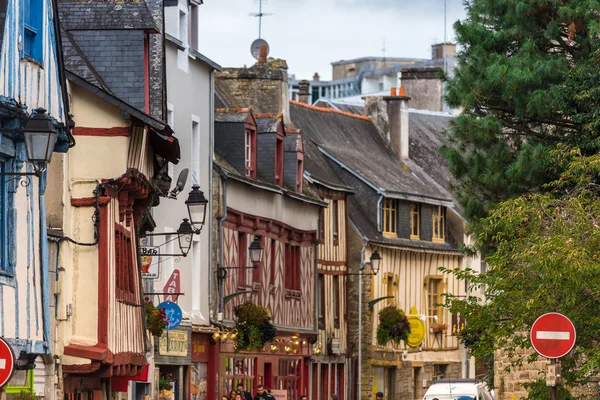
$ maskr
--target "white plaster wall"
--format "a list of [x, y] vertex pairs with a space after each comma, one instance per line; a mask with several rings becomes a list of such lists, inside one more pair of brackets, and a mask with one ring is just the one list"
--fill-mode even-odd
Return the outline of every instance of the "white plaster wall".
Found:
[[[254, 188], [246, 184], [237, 181], [229, 180], [227, 184], [227, 207], [249, 214], [279, 221], [298, 229], [307, 231], [316, 230], [318, 226], [318, 206], [304, 203], [276, 193], [265, 190]], [[252, 202], [247, 200], [252, 198]]]

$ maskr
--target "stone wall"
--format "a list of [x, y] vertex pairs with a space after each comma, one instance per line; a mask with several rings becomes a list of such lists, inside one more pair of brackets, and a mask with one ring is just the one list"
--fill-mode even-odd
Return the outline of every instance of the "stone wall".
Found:
[[443, 103], [442, 99], [443, 91], [443, 85], [439, 76], [440, 68], [410, 68], [402, 70], [401, 84], [406, 90], [406, 95], [411, 97], [410, 107], [421, 110], [439, 111], [443, 111]]

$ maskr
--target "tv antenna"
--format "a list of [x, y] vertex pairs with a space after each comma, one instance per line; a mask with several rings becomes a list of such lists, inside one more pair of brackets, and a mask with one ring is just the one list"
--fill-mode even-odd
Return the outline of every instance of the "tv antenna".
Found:
[[382, 51], [383, 59], [385, 62], [386, 54], [386, 50], [385, 37], [383, 37], [383, 44]]
[[267, 0], [254, 0], [254, 3], [259, 5], [259, 9], [258, 13], [249, 13], [249, 16], [259, 17], [259, 25], [258, 38], [261, 39], [262, 23], [262, 17], [267, 16], [274, 15], [271, 13], [263, 13], [262, 10], [262, 6], [267, 3]]

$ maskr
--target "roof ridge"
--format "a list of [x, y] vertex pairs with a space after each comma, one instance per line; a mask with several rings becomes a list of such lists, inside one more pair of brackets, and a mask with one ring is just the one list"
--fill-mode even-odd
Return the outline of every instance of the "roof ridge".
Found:
[[214, 112], [219, 113], [251, 113], [252, 111], [251, 107], [246, 107], [248, 108], [216, 108], [215, 107]]
[[356, 114], [331, 108], [319, 107], [311, 105], [306, 104], [295, 100], [290, 100], [290, 103], [296, 105], [317, 111], [325, 112], [329, 113], [333, 113], [345, 116], [362, 120], [371, 121], [371, 117], [359, 115]]
[[253, 115], [256, 117], [254, 118], [277, 118], [281, 120], [283, 119], [283, 113], [257, 113]]

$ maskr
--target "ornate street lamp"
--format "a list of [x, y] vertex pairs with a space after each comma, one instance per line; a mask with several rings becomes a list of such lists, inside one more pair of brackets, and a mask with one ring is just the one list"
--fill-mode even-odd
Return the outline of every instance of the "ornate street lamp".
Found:
[[257, 268], [260, 263], [262, 256], [262, 250], [263, 250], [261, 245], [260, 240], [257, 236], [255, 238], [249, 247], [249, 251], [251, 263], [254, 268]]
[[22, 176], [33, 175], [40, 176], [42, 172], [46, 169], [47, 163], [51, 161], [52, 156], [58, 136], [58, 132], [53, 123], [47, 114], [45, 108], [38, 108], [32, 116], [28, 120], [23, 129], [27, 158], [28, 161], [33, 164], [34, 172], [14, 172], [0, 173], [0, 175], [13, 176]]
[[371, 268], [373, 272], [373, 275], [377, 275], [379, 271], [382, 258], [378, 251], [376, 249], [372, 254], [370, 258], [371, 263]]
[[188, 209], [189, 220], [196, 234], [199, 234], [201, 230], [205, 223], [206, 214], [208, 202], [203, 193], [200, 189], [198, 185], [193, 185], [192, 190], [189, 194], [187, 199], [185, 203]]
[[184, 257], [189, 253], [192, 243], [192, 239], [195, 232], [192, 226], [187, 218], [184, 218], [177, 231], [179, 245], [181, 252]]

